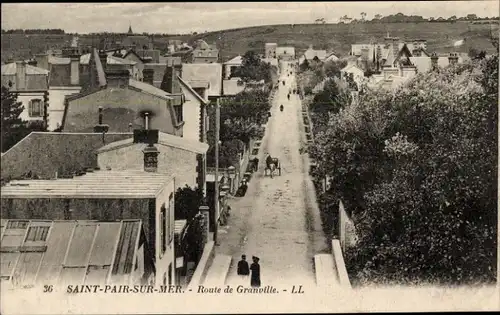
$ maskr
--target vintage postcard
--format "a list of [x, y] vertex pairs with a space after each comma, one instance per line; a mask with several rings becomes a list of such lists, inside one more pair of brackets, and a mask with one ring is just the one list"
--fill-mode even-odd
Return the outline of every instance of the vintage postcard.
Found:
[[500, 311], [498, 207], [499, 1], [341, 2], [267, 2], [83, 3], [19, 3], [1, 4], [1, 158], [0, 305], [2, 314], [275, 313], [337, 313], [394, 311]]

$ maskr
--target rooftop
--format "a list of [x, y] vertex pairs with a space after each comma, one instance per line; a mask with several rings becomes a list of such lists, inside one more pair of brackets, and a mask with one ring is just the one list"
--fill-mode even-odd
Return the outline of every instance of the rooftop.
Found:
[[[208, 148], [208, 144], [196, 141], [191, 140], [184, 138], [161, 132], [159, 132], [158, 144], [193, 152], [199, 154], [203, 154], [207, 152]], [[101, 153], [132, 145], [136, 144], [137, 145], [145, 146], [145, 144], [134, 143], [132, 138], [131, 138], [111, 143], [97, 150], [98, 153]]]
[[208, 97], [214, 97], [221, 96], [222, 72], [222, 65], [219, 63], [213, 63], [209, 64], [203, 63], [198, 64], [182, 64], [182, 79], [190, 83], [190, 85], [192, 81], [198, 81], [202, 80], [210, 82], [210, 86], [208, 92]]
[[112, 222], [102, 222], [86, 220], [72, 221], [16, 220], [2, 220], [1, 225], [2, 234], [0, 255], [2, 262], [1, 277], [14, 277], [14, 283], [24, 286], [28, 285], [52, 283], [56, 280], [65, 283], [92, 284], [105, 284], [115, 280], [112, 276], [117, 276], [116, 280], [128, 282], [129, 278], [122, 275], [130, 275], [133, 270], [137, 253], [137, 245], [140, 239], [142, 231], [142, 220], [128, 220]]
[[[25, 64], [26, 70], [26, 75], [48, 75], [49, 71], [42, 68], [37, 67], [27, 64]], [[2, 76], [5, 75], [16, 75], [17, 73], [17, 64], [18, 63], [15, 62], [7, 64], [1, 66], [1, 72]]]
[[163, 189], [166, 184], [173, 180], [173, 176], [167, 177], [163, 174], [140, 171], [107, 171], [96, 171], [68, 179], [38, 180], [13, 180], [1, 188], [1, 198], [31, 199], [50, 198], [63, 198], [68, 199], [72, 198], [85, 199], [138, 199], [155, 198]]

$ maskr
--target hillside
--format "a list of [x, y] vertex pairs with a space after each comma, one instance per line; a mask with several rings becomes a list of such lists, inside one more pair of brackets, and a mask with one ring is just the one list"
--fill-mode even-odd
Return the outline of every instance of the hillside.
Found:
[[[222, 48], [223, 58], [227, 60], [239, 54], [243, 54], [249, 50], [263, 52], [265, 42], [275, 42], [281, 45], [293, 45], [300, 54], [311, 44], [316, 48], [332, 50], [338, 55], [343, 56], [349, 53], [351, 44], [367, 42], [371, 40], [381, 41], [388, 31], [391, 36], [397, 36], [403, 39], [410, 40], [419, 38], [428, 40], [428, 51], [447, 52], [454, 50], [451, 46], [453, 42], [463, 38], [467, 38], [467, 44], [460, 48], [460, 52], [468, 52], [471, 47], [477, 50], [485, 50], [490, 53], [496, 51], [489, 39], [491, 27], [496, 35], [498, 32], [498, 25], [482, 24], [475, 24], [464, 21], [458, 21], [454, 23], [447, 22], [393, 23], [324, 24], [272, 25], [225, 30], [200, 34], [192, 36], [179, 36], [167, 37], [171, 39], [180, 39], [192, 42], [198, 39], [203, 39], [210, 43], [218, 41], [219, 36], [223, 34]], [[18, 57], [29, 58], [31, 53], [39, 53], [49, 48], [60, 47], [70, 42], [72, 36], [68, 34], [32, 34], [28, 35], [20, 34], [2, 34], [1, 38], [3, 62], [9, 57], [20, 58]], [[86, 44], [97, 43], [101, 40], [94, 36], [82, 35], [80, 40]], [[155, 35], [154, 40], [156, 45], [161, 49], [165, 48], [165, 39]], [[107, 35], [108, 39], [118, 36]]]
[[470, 48], [485, 50], [490, 53], [496, 51], [489, 39], [491, 26], [494, 32], [498, 33], [498, 25], [478, 24], [462, 21], [452, 23], [445, 22], [401, 23], [325, 24], [311, 24], [262, 26], [220, 31], [201, 34], [193, 36], [192, 40], [203, 39], [210, 43], [217, 41], [220, 35], [224, 34], [223, 47], [224, 59], [231, 58], [238, 54], [242, 54], [249, 50], [253, 50], [263, 53], [265, 42], [274, 42], [284, 46], [293, 45], [298, 53], [305, 51], [311, 43], [316, 48], [332, 50], [337, 54], [343, 56], [349, 53], [351, 44], [356, 43], [370, 42], [370, 40], [381, 41], [388, 34], [408, 40], [419, 39], [427, 39], [429, 51], [446, 52], [454, 50], [451, 46], [454, 41], [467, 38], [467, 44], [460, 48], [460, 52], [468, 52]]

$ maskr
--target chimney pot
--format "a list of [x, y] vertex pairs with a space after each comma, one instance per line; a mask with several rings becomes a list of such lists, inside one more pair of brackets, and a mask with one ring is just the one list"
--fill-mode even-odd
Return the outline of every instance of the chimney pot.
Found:
[[158, 164], [158, 154], [160, 153], [156, 147], [151, 143], [148, 146], [143, 149], [144, 159], [144, 171], [149, 172], [157, 172]]

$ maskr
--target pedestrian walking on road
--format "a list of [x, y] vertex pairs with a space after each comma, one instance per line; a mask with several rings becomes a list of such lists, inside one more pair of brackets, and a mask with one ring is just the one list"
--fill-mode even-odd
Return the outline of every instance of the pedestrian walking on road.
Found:
[[260, 273], [260, 267], [259, 263], [258, 263], [260, 259], [258, 257], [254, 256], [252, 258], [253, 262], [250, 267], [251, 272], [252, 270], [251, 277], [251, 286], [254, 287], [259, 287], [261, 286]]
[[247, 279], [248, 275], [250, 274], [249, 265], [247, 261], [246, 260], [246, 255], [242, 255], [241, 258], [241, 259], [238, 263], [237, 269], [237, 273], [242, 279], [243, 280]]

